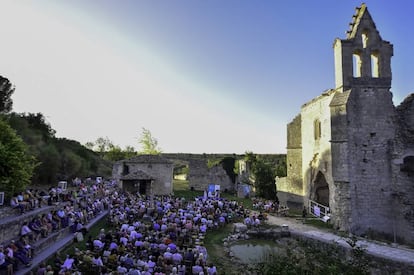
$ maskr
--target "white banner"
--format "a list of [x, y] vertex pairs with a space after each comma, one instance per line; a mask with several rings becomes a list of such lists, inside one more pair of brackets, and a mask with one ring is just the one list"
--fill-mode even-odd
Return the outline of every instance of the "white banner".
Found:
[[320, 217], [320, 208], [319, 207], [315, 205], [314, 208], [314, 215], [318, 217]]

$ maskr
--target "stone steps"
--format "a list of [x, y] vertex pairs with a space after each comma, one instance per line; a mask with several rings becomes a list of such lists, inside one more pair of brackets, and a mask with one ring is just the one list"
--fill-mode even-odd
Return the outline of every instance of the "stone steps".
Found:
[[[69, 245], [73, 242], [75, 236], [71, 231], [69, 227], [67, 227], [57, 232], [55, 232], [33, 244], [33, 248], [35, 249], [34, 256], [31, 267], [21, 267], [17, 272], [16, 270], [15, 275], [31, 274], [31, 272], [36, 270], [40, 263], [50, 258], [57, 252], [63, 249]], [[97, 222], [106, 217], [109, 212], [108, 210], [104, 210], [94, 218], [85, 226], [88, 230]]]
[[70, 227], [66, 227], [56, 232], [51, 233], [50, 235], [44, 238], [41, 238], [36, 242], [32, 244], [33, 251], [34, 255], [38, 255], [41, 252], [49, 247], [58, 240], [70, 234], [73, 234], [70, 229]]
[[[9, 209], [9, 213], [12, 213], [0, 219], [0, 244], [6, 244], [10, 241], [14, 239], [18, 239], [20, 236], [20, 231], [22, 226], [24, 222], [28, 222], [33, 219], [34, 216], [45, 214], [59, 207], [55, 205], [53, 206], [46, 206], [32, 210], [21, 215], [14, 213], [12, 208]], [[4, 208], [2, 212], [8, 212]]]

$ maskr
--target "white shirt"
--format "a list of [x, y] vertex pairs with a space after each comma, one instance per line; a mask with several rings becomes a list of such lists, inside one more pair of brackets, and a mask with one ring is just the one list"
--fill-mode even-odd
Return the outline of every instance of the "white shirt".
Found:
[[102, 257], [97, 257], [99, 258], [93, 258], [92, 260], [93, 264], [97, 265], [98, 266], [103, 266], [103, 262], [101, 258]]
[[23, 225], [21, 229], [21, 235], [24, 236], [27, 234], [32, 232], [32, 231], [27, 225]]
[[99, 240], [94, 240], [93, 243], [94, 247], [103, 248], [104, 244]]
[[0, 252], [0, 265], [3, 265], [5, 262], [6, 258], [4, 253], [2, 252]]

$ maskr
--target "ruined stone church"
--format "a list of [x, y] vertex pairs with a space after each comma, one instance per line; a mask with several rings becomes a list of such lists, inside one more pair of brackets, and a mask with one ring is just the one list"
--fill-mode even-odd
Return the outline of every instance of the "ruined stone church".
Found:
[[395, 107], [392, 100], [391, 85], [392, 76], [391, 61], [393, 54], [393, 45], [382, 38], [365, 4], [361, 4], [356, 10], [345, 39], [336, 38], [333, 44], [335, 64], [335, 89], [330, 89], [303, 105], [300, 112], [287, 126], [287, 177], [277, 182], [278, 196], [283, 203], [309, 206], [310, 200], [329, 207], [331, 221], [335, 228], [356, 234], [376, 238], [386, 238], [397, 242], [414, 243], [414, 94], [409, 95], [399, 106]]

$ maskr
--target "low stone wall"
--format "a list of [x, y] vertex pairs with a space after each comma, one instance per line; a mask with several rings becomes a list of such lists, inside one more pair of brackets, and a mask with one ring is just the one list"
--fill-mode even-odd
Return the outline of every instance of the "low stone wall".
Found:
[[[399, 262], [390, 260], [384, 258], [379, 255], [378, 256], [366, 253], [364, 254], [366, 258], [376, 263], [376, 267], [370, 269], [371, 274], [414, 274], [414, 266], [403, 262]], [[325, 246], [328, 249], [334, 247], [340, 250], [344, 257], [349, 257], [353, 249], [356, 249], [356, 247], [352, 248], [351, 246], [347, 247], [346, 246], [342, 246], [336, 243], [328, 242], [319, 239], [307, 237], [297, 232], [296, 233], [292, 232], [292, 237], [300, 240], [310, 245], [313, 245], [318, 248], [322, 250]], [[364, 251], [363, 247], [360, 248]]]
[[304, 201], [304, 200], [303, 196], [300, 196], [293, 193], [281, 191], [278, 190], [277, 193], [278, 198], [280, 203], [280, 205], [284, 205], [291, 209], [296, 209], [300, 210], [303, 209]]
[[[12, 211], [12, 215], [8, 215], [8, 216], [1, 219], [0, 224], [0, 243], [5, 243], [13, 239], [18, 239], [20, 236], [20, 231], [22, 226], [24, 222], [28, 222], [32, 220], [34, 216], [46, 214], [53, 210], [58, 208], [60, 206], [57, 205], [53, 206], [46, 206], [29, 211], [22, 215], [18, 214], [13, 212], [15, 212], [10, 206], [9, 211]], [[3, 212], [8, 210], [4, 209], [3, 208]]]

